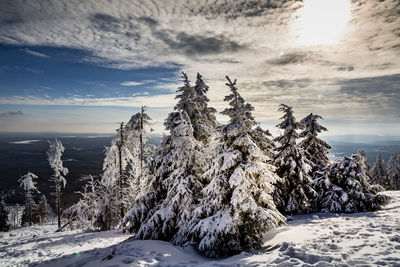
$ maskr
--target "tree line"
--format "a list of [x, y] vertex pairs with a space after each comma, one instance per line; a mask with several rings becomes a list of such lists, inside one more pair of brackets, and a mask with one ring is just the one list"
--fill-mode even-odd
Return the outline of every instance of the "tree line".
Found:
[[[151, 120], [144, 107], [125, 124], [121, 123], [116, 135], [106, 150], [103, 166], [104, 173], [99, 179], [89, 176], [78, 203], [64, 211], [64, 216], [71, 226], [105, 230], [117, 227], [124, 232], [134, 234], [136, 239], [157, 239], [169, 241], [180, 246], [191, 245], [209, 257], [234, 254], [244, 250], [257, 249], [262, 246], [262, 234], [285, 223], [285, 215], [302, 214], [322, 211], [351, 213], [378, 209], [388, 202], [388, 197], [381, 193], [389, 185], [380, 183], [381, 175], [375, 166], [368, 171], [366, 155], [361, 151], [354, 155], [332, 162], [328, 157], [331, 146], [319, 138], [319, 133], [328, 130], [317, 122], [323, 117], [311, 113], [299, 122], [295, 119], [293, 108], [282, 103], [277, 110], [284, 113], [278, 126], [282, 133], [274, 139], [269, 131], [262, 129], [253, 116], [254, 107], [245, 101], [238, 91], [237, 81], [225, 76], [230, 93], [225, 97], [228, 107], [220, 113], [229, 117], [228, 123], [222, 124], [215, 119], [216, 109], [210, 107], [207, 95], [209, 88], [201, 75], [197, 73], [196, 82], [192, 85], [186, 74], [182, 73], [183, 85], [177, 89], [177, 103], [164, 122], [167, 131], [158, 147], [147, 144], [151, 131]], [[56, 194], [64, 183], [67, 170], [63, 167], [58, 152], [47, 156], [55, 173], [53, 178], [56, 186]], [[393, 189], [398, 189], [400, 168], [399, 157], [393, 154], [387, 177], [393, 181]]]

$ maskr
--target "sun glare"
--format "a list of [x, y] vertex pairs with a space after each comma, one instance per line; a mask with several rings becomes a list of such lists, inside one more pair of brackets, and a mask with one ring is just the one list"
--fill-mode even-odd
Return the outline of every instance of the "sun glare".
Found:
[[342, 35], [351, 16], [351, 5], [350, 0], [303, 0], [303, 7], [299, 8], [296, 13], [296, 17], [294, 24], [295, 31], [300, 45], [304, 45], [308, 46], [313, 45], [325, 45], [334, 44], [340, 41]]

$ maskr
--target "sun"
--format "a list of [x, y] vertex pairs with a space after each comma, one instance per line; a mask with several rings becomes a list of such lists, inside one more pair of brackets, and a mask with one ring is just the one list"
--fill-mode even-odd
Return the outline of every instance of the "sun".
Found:
[[293, 26], [299, 45], [309, 46], [320, 45], [331, 45], [339, 42], [351, 17], [351, 4], [350, 0], [303, 0], [303, 6], [295, 12], [295, 17]]

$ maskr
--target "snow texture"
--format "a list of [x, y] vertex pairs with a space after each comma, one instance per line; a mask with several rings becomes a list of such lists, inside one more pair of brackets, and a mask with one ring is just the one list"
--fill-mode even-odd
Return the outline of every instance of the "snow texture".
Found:
[[[384, 193], [392, 197], [392, 202], [380, 211], [349, 214], [323, 213], [291, 216], [286, 226], [275, 229], [263, 235], [264, 242], [261, 249], [249, 252], [244, 252], [231, 257], [213, 259], [202, 256], [189, 246], [184, 248], [175, 246], [168, 242], [155, 240], [131, 240], [129, 235], [123, 235], [114, 230], [102, 232], [95, 232], [69, 231], [58, 233], [53, 233], [56, 229], [55, 225], [44, 225], [18, 229], [0, 234], [0, 266], [85, 266], [89, 267], [116, 266], [293, 266], [399, 266], [400, 258], [400, 191], [389, 191]], [[101, 260], [112, 253], [115, 248], [115, 256], [109, 260]]]

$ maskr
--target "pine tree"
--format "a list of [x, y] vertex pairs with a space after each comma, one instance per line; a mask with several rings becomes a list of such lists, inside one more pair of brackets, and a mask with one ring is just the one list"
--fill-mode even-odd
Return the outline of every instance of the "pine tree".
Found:
[[291, 107], [281, 104], [278, 111], [284, 112], [283, 121], [276, 126], [284, 131], [283, 135], [275, 138], [274, 141], [278, 142], [280, 146], [276, 148], [276, 154], [273, 162], [277, 169], [277, 173], [282, 179], [277, 185], [276, 191], [274, 197], [279, 210], [283, 213], [295, 214], [304, 213], [312, 212], [312, 203], [317, 196], [317, 192], [312, 188], [312, 179], [310, 175], [311, 168], [309, 160], [305, 157], [303, 149], [296, 145], [296, 140], [300, 137], [296, 130], [299, 130], [305, 128], [303, 124], [296, 121]]
[[[352, 213], [379, 209], [388, 202], [388, 196], [377, 193], [383, 189], [379, 186], [369, 184], [369, 178], [366, 171], [366, 166], [364, 161], [361, 156], [358, 154], [351, 157], [346, 157], [341, 160], [331, 164], [327, 173], [328, 177], [328, 182], [325, 183], [325, 189], [321, 185], [321, 189], [319, 196], [320, 209], [334, 212], [341, 212]], [[327, 179], [325, 175], [324, 179]]]
[[300, 137], [304, 138], [299, 145], [305, 152], [305, 154], [311, 163], [313, 168], [311, 173], [313, 174], [317, 171], [327, 167], [330, 162], [328, 157], [329, 151], [332, 147], [324, 141], [317, 137], [320, 132], [328, 130], [317, 122], [318, 119], [322, 119], [322, 117], [311, 113], [306, 117], [299, 122], [304, 125], [305, 125], [305, 129], [301, 132]]
[[[126, 134], [126, 144], [127, 148], [130, 152], [129, 165], [127, 169], [127, 175], [128, 185], [127, 185], [125, 197], [129, 197], [125, 201], [130, 204], [133, 203], [136, 198], [141, 196], [146, 191], [146, 187], [148, 183], [149, 171], [147, 163], [149, 163], [149, 156], [148, 154], [152, 148], [146, 144], [152, 130], [150, 122], [151, 122], [151, 118], [145, 111], [145, 107], [142, 107], [140, 112], [132, 116], [125, 128]], [[132, 206], [128, 205], [128, 209]]]
[[369, 172], [371, 168], [369, 163], [367, 155], [364, 150], [359, 150], [358, 153], [364, 162], [366, 166], [366, 170], [367, 170], [369, 176]]
[[58, 228], [62, 227], [61, 226], [61, 188], [66, 186], [66, 181], [65, 177], [68, 173], [68, 169], [64, 167], [61, 158], [62, 154], [65, 149], [61, 142], [56, 137], [53, 142], [49, 141], [50, 147], [47, 152], [47, 156], [50, 167], [53, 169], [54, 173], [50, 179], [51, 182], [54, 182], [55, 188], [56, 205], [57, 209]]
[[197, 178], [197, 174], [201, 159], [201, 147], [197, 140], [193, 138], [193, 130], [190, 121], [190, 119], [185, 111], [178, 111], [170, 114], [165, 124], [166, 128], [170, 130], [170, 135], [165, 137], [154, 160], [154, 168], [156, 171], [154, 177], [150, 183], [148, 193], [137, 199], [135, 207], [124, 217], [123, 227], [125, 232], [136, 233], [136, 238], [141, 239], [160, 239], [180, 243], [181, 238], [177, 232], [190, 218], [190, 213], [196, 197], [202, 185]]
[[255, 134], [253, 129], [256, 123], [252, 115], [254, 108], [241, 97], [236, 86], [236, 80], [232, 81], [226, 76], [231, 93], [224, 100], [229, 102], [230, 107], [224, 110], [222, 114], [229, 116], [230, 120], [228, 124], [220, 127], [221, 133], [216, 157], [212, 162], [212, 167], [203, 174], [206, 184], [201, 195], [200, 204], [193, 212], [191, 220], [185, 234], [193, 245], [208, 256], [230, 255], [245, 250], [261, 248], [262, 242], [262, 233], [283, 224], [285, 219], [276, 208], [272, 196], [274, 184], [279, 178], [274, 172], [275, 168], [266, 162], [268, 157], [252, 138]]
[[9, 230], [8, 213], [9, 213], [5, 206], [6, 206], [3, 200], [1, 200], [0, 203], [0, 232], [5, 232]]
[[388, 180], [390, 181], [390, 185], [392, 190], [399, 190], [400, 188], [400, 157], [395, 153], [393, 153], [389, 159], [387, 166], [387, 172]]
[[385, 166], [383, 158], [381, 154], [379, 153], [376, 159], [376, 161], [373, 167], [370, 169], [369, 174], [371, 178], [373, 183], [376, 184], [383, 186], [385, 188], [386, 188], [388, 184], [387, 182], [387, 178]]
[[198, 72], [196, 82], [194, 88], [195, 95], [194, 100], [196, 109], [192, 117], [190, 117], [193, 128], [193, 132], [194, 136], [197, 140], [202, 141], [207, 144], [210, 140], [210, 138], [217, 124], [215, 115], [216, 109], [208, 106], [209, 99], [206, 95], [209, 89], [209, 88], [204, 81], [202, 76]]
[[20, 187], [22, 187], [25, 193], [25, 199], [26, 207], [25, 205], [26, 218], [25, 222], [27, 222], [30, 227], [35, 220], [34, 219], [34, 210], [36, 206], [36, 204], [33, 199], [33, 192], [35, 191], [39, 193], [38, 189], [36, 187], [36, 183], [34, 180], [38, 178], [34, 173], [28, 172], [28, 173], [24, 175], [19, 179]]
[[42, 195], [42, 196], [37, 206], [37, 212], [38, 218], [40, 223], [44, 223], [49, 222], [51, 218], [53, 213], [51, 208], [47, 201], [47, 199], [45, 195]]
[[193, 128], [193, 134], [196, 139], [206, 144], [209, 143], [211, 137], [215, 127], [217, 124], [215, 116], [216, 110], [213, 108], [208, 106], [209, 99], [206, 95], [209, 89], [205, 83], [201, 75], [197, 74], [195, 86], [191, 86], [190, 82], [186, 74], [182, 71], [182, 77], [184, 85], [177, 90], [178, 94], [175, 99], [179, 99], [177, 104], [174, 109], [184, 111], [188, 114]]
[[270, 158], [267, 162], [272, 162], [273, 160], [274, 155], [274, 151], [276, 147], [275, 144], [270, 138], [272, 135], [268, 130], [264, 130], [259, 126], [258, 126], [254, 129], [255, 130], [250, 132], [251, 136], [256, 143], [259, 148], [262, 149], [265, 154]]

